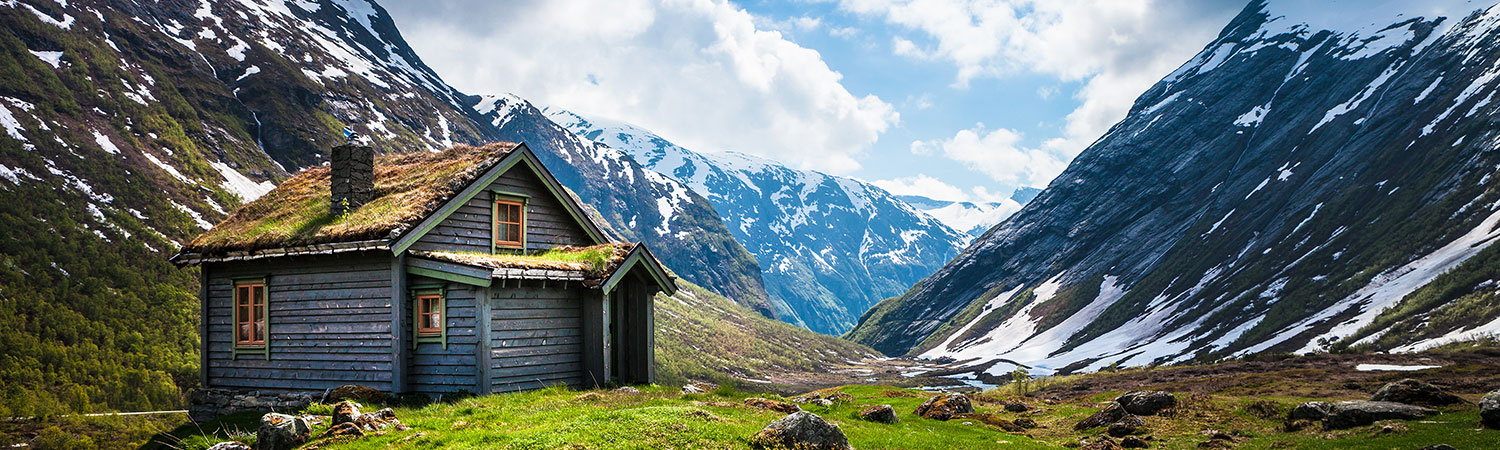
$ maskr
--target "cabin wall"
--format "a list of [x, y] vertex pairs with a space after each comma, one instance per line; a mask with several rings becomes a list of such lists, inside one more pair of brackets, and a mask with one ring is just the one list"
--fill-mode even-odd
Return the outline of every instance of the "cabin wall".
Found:
[[544, 250], [559, 246], [585, 246], [594, 244], [588, 235], [534, 173], [523, 164], [519, 164], [501, 176], [485, 190], [471, 199], [415, 242], [411, 249], [462, 251], [487, 253], [491, 251], [493, 204], [496, 190], [529, 196], [526, 208], [526, 243], [528, 251]]
[[564, 288], [561, 283], [552, 283], [544, 288], [540, 282], [530, 281], [523, 283], [511, 280], [509, 287], [498, 284], [491, 287], [491, 368], [490, 372], [491, 392], [512, 392], [559, 384], [581, 387], [587, 386], [584, 375], [582, 307], [589, 298], [599, 301], [599, 291], [575, 286]]
[[[408, 390], [412, 392], [435, 395], [464, 392], [480, 394], [479, 373], [479, 334], [477, 329], [479, 313], [477, 306], [485, 291], [482, 287], [415, 276], [410, 276], [408, 282], [410, 287], [443, 286], [445, 303], [446, 349], [442, 343], [429, 342], [417, 343], [410, 353], [407, 372]], [[412, 346], [414, 332], [409, 324], [403, 332], [408, 337], [403, 341]], [[408, 305], [406, 311], [416, 311], [415, 305]], [[414, 323], [415, 318], [408, 318], [407, 324]]]
[[[320, 390], [345, 384], [360, 384], [383, 390], [391, 390], [391, 257], [387, 251], [363, 254], [349, 253], [334, 255], [272, 258], [266, 260], [207, 264], [206, 293], [207, 387], [285, 391]], [[267, 284], [268, 333], [269, 359], [261, 355], [241, 355], [236, 359], [233, 354], [233, 280], [265, 276]]]

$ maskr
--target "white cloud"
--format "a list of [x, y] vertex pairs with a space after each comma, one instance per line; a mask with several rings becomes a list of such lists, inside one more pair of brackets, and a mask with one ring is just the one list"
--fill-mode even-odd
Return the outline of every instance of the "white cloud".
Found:
[[896, 195], [917, 195], [937, 200], [960, 201], [969, 201], [969, 195], [959, 188], [925, 174], [886, 180], [877, 180], [870, 183]]
[[[751, 14], [723, 0], [626, 0], [610, 2], [567, 0], [496, 2], [477, 0], [466, 2], [397, 2], [390, 6], [403, 33], [425, 61], [461, 90], [471, 93], [512, 92], [539, 103], [604, 117], [624, 118], [687, 147], [706, 151], [735, 150], [783, 161], [799, 167], [843, 174], [860, 168], [859, 158], [899, 117], [893, 106], [872, 95], [858, 96], [844, 88], [841, 75], [828, 67], [819, 53], [789, 41], [780, 32], [761, 29]], [[822, 25], [816, 18], [797, 18], [787, 25], [808, 30]]]
[[860, 31], [858, 28], [850, 27], [832, 27], [828, 32], [831, 36], [843, 39], [851, 39], [857, 36]]
[[[965, 89], [972, 80], [1028, 73], [1050, 76], [1064, 82], [1083, 82], [1083, 87], [1072, 95], [1082, 104], [1068, 115], [1059, 136], [1047, 140], [1040, 146], [1068, 161], [1125, 116], [1137, 96], [1200, 50], [1236, 12], [1244, 0], [1206, 2], [1183, 0], [838, 0], [840, 8], [925, 35], [934, 43], [925, 49], [907, 39], [894, 37], [892, 51], [897, 55], [952, 63], [956, 71], [954, 86]], [[1057, 171], [1049, 159], [1046, 167], [1008, 166], [1030, 158], [1000, 158], [996, 156], [963, 159], [997, 179], [1031, 179]], [[1030, 154], [1035, 152], [1019, 150], [1018, 134], [1001, 128], [980, 139], [972, 130], [961, 131], [951, 140], [969, 140], [1006, 145], [998, 154]], [[1039, 90], [1038, 95], [1047, 98], [1053, 94]]]
[[973, 128], [958, 131], [953, 137], [938, 141], [914, 141], [911, 146], [912, 153], [919, 155], [939, 155], [963, 163], [971, 169], [984, 174], [1004, 185], [1044, 186], [1065, 168], [1071, 155], [1065, 155], [1065, 147], [1068, 143], [1059, 138], [1048, 140], [1039, 148], [1029, 148], [1022, 145], [1023, 135], [1017, 131], [1003, 128], [987, 131], [982, 123]]

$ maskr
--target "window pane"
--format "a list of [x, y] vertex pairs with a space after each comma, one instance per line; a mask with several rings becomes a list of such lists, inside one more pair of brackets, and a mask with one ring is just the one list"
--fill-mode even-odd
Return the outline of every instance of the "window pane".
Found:
[[440, 329], [441, 325], [441, 314], [438, 312], [434, 312], [426, 315], [426, 321], [425, 328], [436, 329]]
[[254, 324], [253, 331], [253, 341], [258, 342], [264, 342], [264, 329], [265, 325], [263, 321], [259, 321]]
[[249, 300], [249, 287], [238, 287], [236, 291], [236, 303], [240, 305], [245, 305]]

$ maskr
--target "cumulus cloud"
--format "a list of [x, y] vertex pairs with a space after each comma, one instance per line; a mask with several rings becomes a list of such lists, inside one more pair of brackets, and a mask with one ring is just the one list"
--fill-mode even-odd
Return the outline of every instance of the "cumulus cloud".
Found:
[[1008, 193], [992, 192], [984, 186], [972, 187], [967, 191], [926, 174], [918, 174], [914, 176], [872, 181], [869, 183], [897, 195], [915, 195], [937, 200], [964, 202], [997, 203], [1014, 202]]
[[[873, 95], [855, 95], [842, 85], [842, 75], [829, 68], [818, 52], [793, 43], [744, 10], [722, 0], [624, 0], [605, 2], [582, 0], [532, 0], [497, 2], [473, 0], [456, 2], [396, 2], [388, 6], [414, 48], [447, 80], [468, 93], [515, 93], [539, 103], [605, 117], [625, 118], [687, 147], [705, 151], [735, 150], [783, 161], [799, 167], [843, 174], [860, 168], [859, 158], [900, 117], [892, 105]], [[813, 30], [823, 25], [817, 18], [797, 18], [778, 25], [795, 30]]]
[[1062, 153], [1066, 143], [1059, 139], [1050, 139], [1037, 149], [1023, 146], [1023, 135], [1017, 131], [1003, 128], [987, 131], [982, 123], [972, 128], [961, 130], [951, 138], [929, 141], [914, 141], [910, 149], [916, 155], [939, 155], [965, 164], [968, 168], [984, 174], [1005, 185], [1043, 186], [1067, 167], [1067, 160]]
[[[1047, 139], [1039, 149], [1055, 158], [1017, 147], [1015, 131], [998, 129], [981, 136], [974, 130], [960, 131], [942, 147], [961, 146], [960, 142], [990, 143], [1006, 146], [980, 155], [968, 155], [961, 160], [1002, 181], [1009, 179], [1032, 179], [1057, 171], [1054, 166], [1069, 160], [1125, 116], [1137, 96], [1200, 50], [1245, 2], [1241, 0], [837, 0], [841, 9], [880, 20], [924, 36], [933, 43], [924, 48], [905, 38], [894, 38], [892, 50], [896, 55], [949, 62], [955, 69], [954, 87], [965, 88], [976, 78], [999, 78], [1020, 73], [1043, 74], [1065, 82], [1083, 82], [1083, 86], [1072, 96], [1082, 104], [1068, 115], [1058, 137]], [[1011, 166], [1031, 159], [1045, 163], [1043, 167]], [[1051, 92], [1038, 91], [1043, 98], [1052, 96]]]

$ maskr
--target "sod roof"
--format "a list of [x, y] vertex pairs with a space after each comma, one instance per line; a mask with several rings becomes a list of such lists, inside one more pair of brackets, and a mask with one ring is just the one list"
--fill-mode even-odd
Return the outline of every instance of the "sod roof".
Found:
[[625, 259], [637, 244], [627, 243], [611, 243], [584, 247], [559, 247], [536, 254], [494, 254], [470, 252], [438, 251], [412, 251], [414, 256], [492, 269], [539, 269], [582, 272], [589, 277], [600, 277], [613, 273]]
[[375, 162], [375, 191], [373, 200], [343, 216], [335, 216], [330, 209], [330, 169], [327, 165], [303, 170], [260, 198], [238, 209], [223, 221], [195, 239], [182, 249], [182, 253], [214, 254], [235, 251], [248, 251], [395, 238], [416, 225], [515, 149], [518, 144], [506, 142], [478, 146], [458, 145], [439, 152], [423, 152], [378, 156]]

